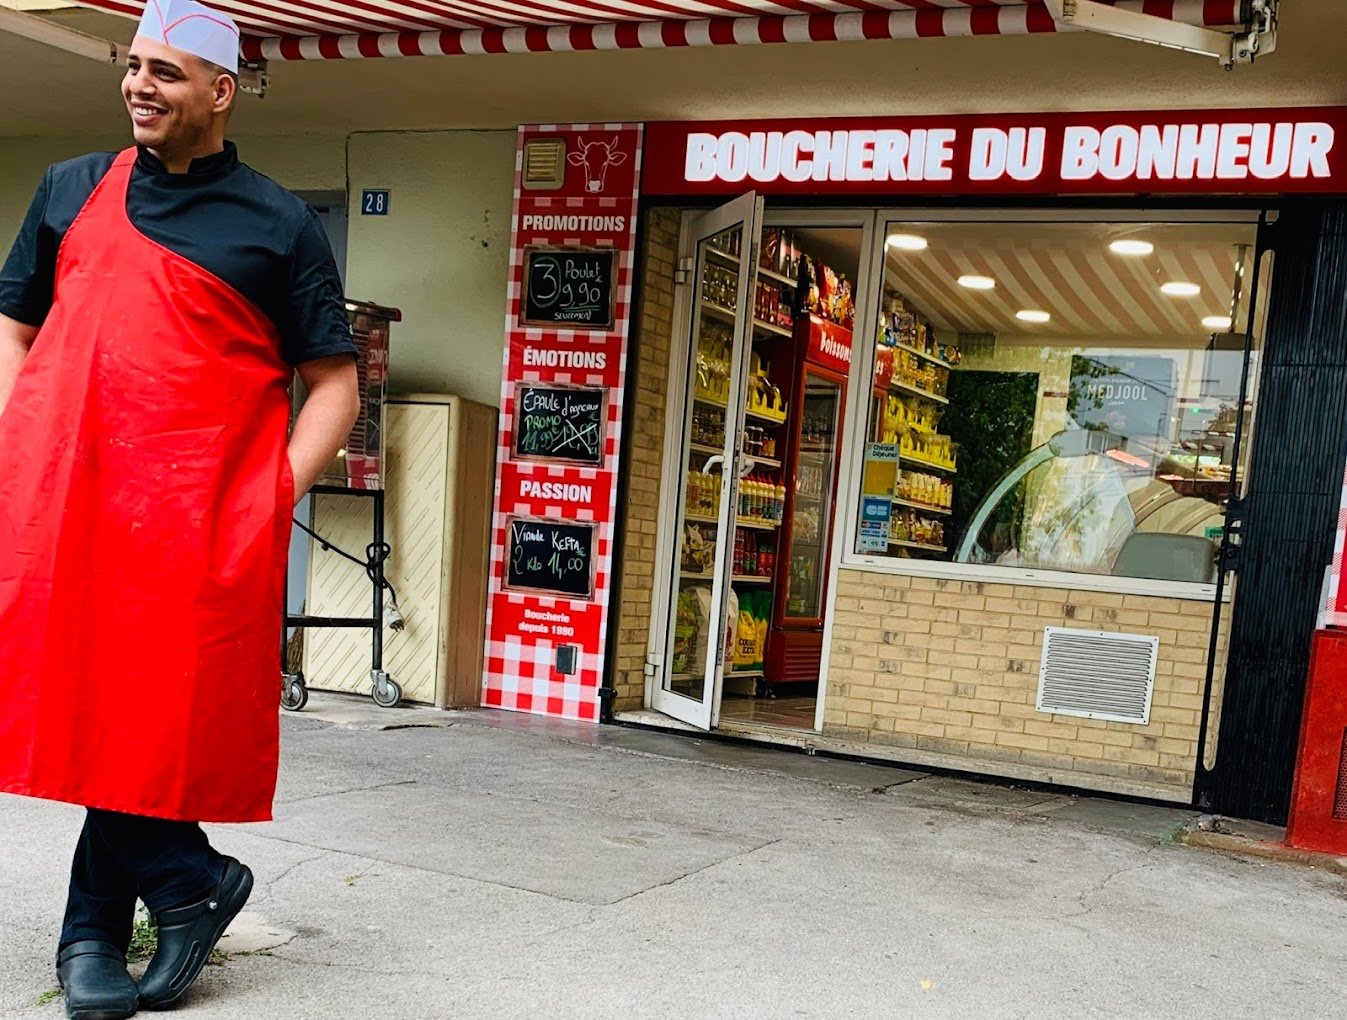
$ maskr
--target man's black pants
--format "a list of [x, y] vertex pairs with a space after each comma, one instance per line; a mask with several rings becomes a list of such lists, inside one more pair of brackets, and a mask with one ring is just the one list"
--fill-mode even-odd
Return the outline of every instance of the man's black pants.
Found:
[[220, 882], [224, 859], [210, 847], [207, 837], [198, 824], [136, 816], [90, 808], [75, 851], [67, 906], [60, 946], [87, 939], [105, 940], [125, 950], [131, 939], [136, 899], [142, 900], [152, 914], [202, 899]]

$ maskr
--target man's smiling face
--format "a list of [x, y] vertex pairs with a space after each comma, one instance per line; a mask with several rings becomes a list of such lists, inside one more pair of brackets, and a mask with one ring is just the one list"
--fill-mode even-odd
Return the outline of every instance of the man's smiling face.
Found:
[[122, 87], [136, 142], [155, 152], [166, 163], [181, 155], [195, 155], [209, 137], [218, 116], [227, 111], [233, 96], [232, 89], [222, 98], [220, 70], [193, 55], [138, 35], [132, 43]]

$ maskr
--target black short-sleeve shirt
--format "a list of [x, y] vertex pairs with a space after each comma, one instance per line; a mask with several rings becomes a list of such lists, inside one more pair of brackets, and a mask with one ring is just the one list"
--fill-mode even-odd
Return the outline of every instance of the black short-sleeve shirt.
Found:
[[[170, 174], [156, 156], [141, 147], [128, 187], [127, 212], [134, 226], [152, 240], [210, 272], [246, 297], [278, 327], [284, 359], [292, 366], [326, 356], [355, 353], [340, 280], [329, 243], [315, 212], [305, 202], [240, 161], [233, 143], [226, 143], [223, 152], [193, 161], [187, 174]], [[98, 153], [51, 166], [46, 172], [4, 267], [0, 271], [0, 313], [31, 326], [41, 326], [52, 306], [58, 249], [70, 226], [111, 166], [116, 154]]]

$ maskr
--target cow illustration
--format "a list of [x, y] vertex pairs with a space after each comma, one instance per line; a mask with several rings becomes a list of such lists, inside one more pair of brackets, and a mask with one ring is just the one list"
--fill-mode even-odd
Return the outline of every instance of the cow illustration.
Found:
[[617, 150], [618, 136], [614, 136], [612, 141], [600, 141], [586, 142], [582, 137], [578, 139], [579, 150], [569, 154], [568, 161], [571, 165], [584, 167], [586, 181], [585, 188], [590, 194], [604, 191], [607, 170], [611, 166], [620, 165], [626, 161], [628, 155]]

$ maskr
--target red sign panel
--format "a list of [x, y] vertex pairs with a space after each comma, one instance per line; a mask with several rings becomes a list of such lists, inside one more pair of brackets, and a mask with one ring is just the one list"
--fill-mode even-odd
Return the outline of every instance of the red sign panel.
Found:
[[752, 190], [769, 195], [942, 196], [969, 195], [1347, 193], [1347, 107], [1317, 108], [885, 118], [808, 119], [758, 122], [656, 123], [647, 127], [643, 193], [654, 196], [733, 195]]
[[[521, 128], [518, 149], [510, 287], [506, 310], [507, 345], [503, 375], [483, 705], [592, 721], [598, 719], [611, 583], [614, 521], [631, 298], [642, 134], [630, 124]], [[545, 165], [563, 167], [562, 180], [529, 188], [523, 172], [531, 145], [549, 157]]]
[[811, 315], [809, 319], [809, 334], [806, 358], [812, 363], [845, 374], [850, 371], [852, 348], [852, 334], [850, 330], [836, 323]]

